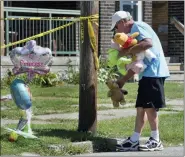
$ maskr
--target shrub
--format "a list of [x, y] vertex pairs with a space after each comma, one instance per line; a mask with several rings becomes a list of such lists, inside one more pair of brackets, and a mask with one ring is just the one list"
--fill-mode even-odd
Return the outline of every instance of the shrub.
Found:
[[[50, 72], [44, 75], [40, 75], [36, 74], [29, 84], [36, 85], [40, 85], [42, 87], [47, 87], [56, 86], [60, 81], [58, 75], [54, 73]], [[27, 75], [26, 73], [18, 75], [13, 75], [12, 71], [8, 69], [6, 74], [5, 75], [1, 80], [1, 88], [9, 88], [9, 87], [13, 80], [16, 80], [14, 79], [18, 78], [26, 82], [27, 80]]]
[[58, 85], [58, 84], [60, 81], [58, 75], [54, 73], [50, 72], [44, 75], [40, 75], [36, 74], [31, 83], [36, 85], [40, 85], [42, 87], [50, 87]]
[[112, 79], [114, 80], [118, 78], [119, 76], [118, 71], [116, 66], [115, 66], [111, 68], [107, 66], [107, 62], [106, 60], [101, 58], [101, 55], [99, 59], [100, 65], [100, 67], [98, 71], [98, 82], [101, 83], [105, 83], [108, 79]]
[[[119, 76], [118, 71], [116, 67], [116, 66], [112, 68], [111, 68], [107, 66], [107, 62], [106, 60], [101, 58], [101, 55], [99, 59], [100, 65], [100, 67], [97, 72], [97, 77], [98, 77], [97, 79], [99, 83], [104, 83], [109, 79], [113, 79], [113, 80], [118, 78]], [[67, 70], [63, 71], [65, 72], [60, 74], [60, 78], [65, 82], [69, 84], [79, 84], [79, 81], [80, 75], [79, 71], [75, 70], [75, 67], [72, 65], [71, 64], [72, 60], [71, 62], [70, 58], [67, 64]]]
[[73, 62], [69, 59], [67, 63], [67, 70], [66, 70], [63, 72], [59, 71], [59, 73], [58, 73], [61, 80], [67, 83], [68, 84], [75, 84], [73, 85], [79, 84], [79, 80], [80, 76], [79, 70], [78, 72], [72, 64], [71, 66], [71, 62]]

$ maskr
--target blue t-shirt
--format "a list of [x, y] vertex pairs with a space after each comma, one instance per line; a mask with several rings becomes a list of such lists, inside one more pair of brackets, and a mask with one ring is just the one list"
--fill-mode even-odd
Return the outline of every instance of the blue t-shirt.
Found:
[[153, 30], [147, 23], [143, 22], [134, 22], [133, 27], [132, 25], [131, 31], [130, 33], [132, 34], [136, 32], [139, 32], [139, 36], [136, 37], [137, 40], [140, 41], [146, 38], [148, 38], [152, 39], [152, 43], [153, 45], [150, 49], [156, 56], [157, 57], [156, 61], [155, 61], [151, 63], [146, 57], [144, 60], [144, 64], [148, 65], [147, 66], [147, 67], [143, 72], [139, 74], [139, 79], [143, 78], [142, 77], [142, 76], [149, 77], [168, 77], [170, 76], [169, 71], [164, 55], [162, 47], [159, 39], [155, 32]]

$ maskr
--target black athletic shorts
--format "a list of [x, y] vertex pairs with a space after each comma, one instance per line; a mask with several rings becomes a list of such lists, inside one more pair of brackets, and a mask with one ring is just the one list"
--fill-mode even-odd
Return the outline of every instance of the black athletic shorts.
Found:
[[166, 106], [165, 102], [164, 85], [165, 79], [164, 77], [160, 78], [146, 77], [142, 77], [142, 78], [139, 82], [138, 92], [136, 104], [136, 107], [151, 108], [155, 108], [158, 112], [159, 108], [164, 108]]

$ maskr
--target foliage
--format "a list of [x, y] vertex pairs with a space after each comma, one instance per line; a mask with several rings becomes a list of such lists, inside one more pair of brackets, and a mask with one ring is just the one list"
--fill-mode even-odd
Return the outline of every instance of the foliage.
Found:
[[[44, 75], [40, 75], [36, 74], [33, 79], [29, 84], [35, 85], [39, 85], [43, 87], [49, 87], [56, 86], [60, 81], [57, 75], [57, 74], [50, 72]], [[9, 88], [9, 87], [13, 80], [16, 80], [14, 79], [18, 78], [26, 82], [27, 80], [27, 75], [26, 73], [18, 75], [14, 75], [11, 70], [8, 69], [6, 74], [5, 75], [1, 80], [1, 88]]]
[[60, 82], [58, 77], [57, 74], [49, 72], [50, 73], [48, 73], [44, 75], [39, 75], [37, 74], [34, 78], [32, 82], [32, 84], [39, 85], [42, 87], [50, 87], [55, 86]]
[[[100, 64], [100, 67], [97, 72], [97, 77], [99, 78], [97, 78], [99, 83], [104, 83], [109, 79], [117, 79], [117, 77], [119, 77], [118, 71], [116, 67], [116, 66], [112, 68], [108, 67], [107, 65], [107, 61], [100, 56], [99, 60]], [[78, 70], [77, 71], [73, 65], [71, 65], [72, 60], [71, 62], [70, 58], [69, 61], [67, 63], [67, 70], [66, 70], [62, 73], [61, 71], [60, 74], [60, 78], [65, 82], [69, 84], [75, 84], [73, 85], [79, 84], [80, 74], [80, 72]]]
[[79, 81], [80, 75], [79, 71], [75, 70], [75, 67], [72, 65], [71, 64], [72, 61], [70, 59], [67, 64], [68, 65], [67, 74], [68, 74], [68, 78], [66, 82], [69, 84], [75, 84], [73, 85], [79, 84]]
[[10, 69], [8, 69], [4, 77], [2, 78], [1, 79], [1, 87], [2, 89], [9, 88], [9, 87], [13, 80], [15, 80], [17, 78], [22, 79], [20, 80], [26, 81], [27, 77], [27, 75], [25, 74], [18, 75], [14, 75]]
[[80, 83], [79, 82], [80, 75], [79, 71], [75, 69], [75, 68], [72, 64], [71, 65], [72, 61], [70, 58], [67, 63], [67, 70], [66, 70], [63, 72], [59, 71], [59, 73], [58, 73], [61, 80], [62, 80], [68, 84], [72, 84], [76, 85]]
[[101, 83], [105, 83], [108, 79], [112, 79], [114, 80], [118, 78], [119, 76], [118, 71], [116, 66], [115, 66], [111, 68], [107, 66], [107, 61], [100, 56], [99, 60], [100, 62], [100, 67], [98, 71], [98, 82]]

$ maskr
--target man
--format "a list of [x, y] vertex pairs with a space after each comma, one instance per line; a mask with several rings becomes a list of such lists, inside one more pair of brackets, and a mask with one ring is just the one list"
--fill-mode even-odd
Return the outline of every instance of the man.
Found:
[[[135, 128], [134, 132], [131, 136], [116, 147], [121, 151], [141, 150], [145, 151], [152, 150], [163, 150], [163, 146], [161, 142], [159, 137], [158, 118], [158, 113], [159, 109], [165, 107], [164, 82], [166, 78], [170, 76], [167, 64], [164, 55], [162, 47], [158, 37], [151, 27], [147, 24], [143, 22], [135, 22], [129, 12], [123, 11], [117, 11], [112, 17], [112, 23], [111, 30], [113, 30], [117, 33], [123, 32], [127, 34], [129, 33], [131, 34], [135, 32], [139, 32], [139, 36], [137, 37], [138, 43], [137, 45], [129, 49], [125, 49], [121, 48], [119, 51], [119, 55], [122, 56], [131, 54], [135, 54], [143, 51], [149, 49], [156, 55], [157, 59], [151, 63], [145, 57], [144, 62], [148, 67], [143, 72], [139, 74], [139, 82], [138, 93], [136, 102], [136, 106], [137, 113], [135, 123]], [[150, 125], [151, 131], [151, 136], [145, 145], [139, 145], [139, 139], [143, 128], [147, 119], [148, 119]], [[121, 78], [117, 82], [121, 89], [127, 80], [131, 78], [134, 74], [133, 70], [129, 70], [126, 75]]]

